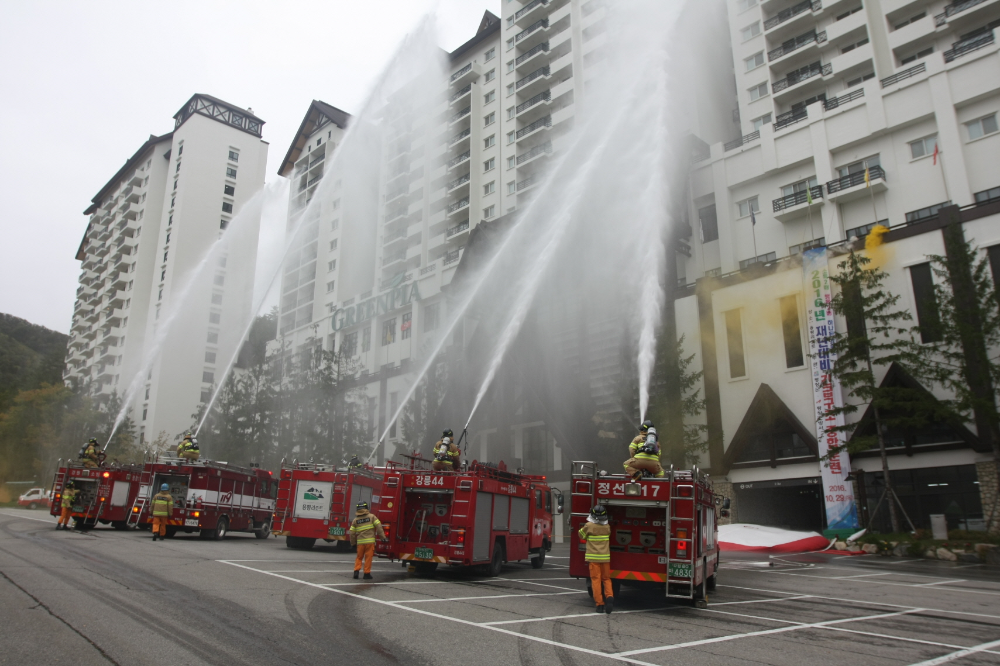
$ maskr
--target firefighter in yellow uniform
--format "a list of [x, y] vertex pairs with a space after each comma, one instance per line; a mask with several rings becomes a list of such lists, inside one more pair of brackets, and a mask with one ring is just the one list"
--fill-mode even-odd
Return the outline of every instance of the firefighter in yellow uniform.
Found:
[[369, 512], [369, 506], [366, 502], [357, 503], [356, 517], [352, 522], [349, 530], [351, 546], [358, 546], [353, 578], [358, 579], [363, 565], [364, 569], [364, 580], [372, 580], [371, 570], [376, 538], [384, 540], [385, 536], [381, 523], [378, 518]]
[[75, 487], [73, 481], [68, 481], [64, 486], [61, 497], [61, 512], [60, 517], [57, 523], [57, 529], [70, 530], [69, 523], [71, 516], [73, 504], [79, 491]]
[[660, 451], [655, 428], [650, 420], [646, 420], [640, 427], [640, 433], [629, 445], [630, 458], [624, 464], [626, 473], [637, 480], [644, 470], [654, 477], [664, 477], [664, 472], [660, 463]]
[[585, 560], [589, 566], [592, 593], [596, 606], [596, 612], [610, 614], [613, 609], [614, 601], [610, 570], [610, 541], [611, 529], [608, 523], [607, 509], [603, 506], [597, 505], [591, 511], [586, 523], [582, 526], [578, 533], [581, 542], [586, 544]]
[[88, 468], [94, 468], [98, 467], [101, 460], [101, 455], [100, 446], [98, 442], [95, 438], [91, 438], [86, 445], [80, 456], [83, 465]]
[[435, 444], [433, 450], [433, 458], [432, 469], [435, 471], [452, 471], [458, 468], [460, 460], [460, 450], [454, 442], [453, 431], [448, 429], [443, 431], [442, 439]]
[[166, 539], [167, 521], [171, 518], [174, 503], [172, 495], [168, 492], [169, 488], [168, 484], [162, 483], [160, 492], [155, 495], [152, 499], [152, 508], [151, 512], [153, 521], [152, 526], [153, 540], [155, 541], [159, 535], [160, 540]]
[[197, 443], [190, 432], [187, 432], [184, 438], [178, 446], [177, 451], [177, 457], [187, 459], [193, 461], [198, 460], [200, 456], [200, 450]]

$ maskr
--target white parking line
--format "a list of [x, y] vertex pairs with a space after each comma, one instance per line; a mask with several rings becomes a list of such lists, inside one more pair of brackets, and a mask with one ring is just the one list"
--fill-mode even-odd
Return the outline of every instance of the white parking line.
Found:
[[569, 592], [545, 593], [509, 594], [503, 595], [493, 595], [447, 598], [435, 598], [410, 600], [388, 602], [392, 604], [417, 603], [442, 602], [449, 602], [488, 599], [493, 599], [517, 597], [559, 596], [573, 594], [584, 594], [587, 592], [574, 590]]
[[969, 582], [964, 579], [947, 579], [941, 581], [929, 583], [917, 584], [913, 585], [916, 587], [927, 587], [941, 585], [949, 583], [956, 583]]
[[3, 510], [1, 513], [8, 516], [41, 522], [45, 522], [51, 524], [56, 521], [54, 516], [49, 519], [44, 519], [10, 513]]
[[[539, 618], [529, 618], [514, 620], [498, 621], [479, 623], [480, 626], [490, 626], [510, 624], [516, 624], [532, 622], [550, 621], [560, 619], [601, 617], [602, 615], [593, 611], [580, 613]], [[649, 609], [620, 611], [615, 611], [615, 615], [634, 613], [644, 613], [664, 610], [668, 610], [678, 607], [674, 606]]]
[[911, 666], [934, 666], [946, 663], [962, 657], [981, 652], [988, 652], [990, 648], [1000, 646], [1000, 640], [988, 642], [973, 647], [967, 648], [933, 659], [914, 664]]
[[[912, 638], [859, 630], [845, 628], [845, 627], [830, 626], [822, 628], [827, 630], [861, 635], [894, 640], [913, 643], [923, 644], [954, 649], [966, 649], [963, 646]], [[1000, 652], [996, 652], [988, 650], [982, 650], [990, 654], [1000, 654]]]

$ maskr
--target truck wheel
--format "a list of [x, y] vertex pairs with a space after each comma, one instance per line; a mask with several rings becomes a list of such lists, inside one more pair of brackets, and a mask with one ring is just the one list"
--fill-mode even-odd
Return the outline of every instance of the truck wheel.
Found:
[[493, 552], [493, 556], [490, 563], [487, 568], [487, 575], [491, 577], [497, 577], [501, 573], [502, 567], [502, 560], [503, 554], [501, 545], [499, 543], [495, 543]]
[[707, 574], [707, 562], [703, 566], [703, 582], [694, 589], [694, 593], [693, 604], [695, 608], [707, 608], [707, 592], [708, 581]]
[[130, 528], [126, 521], [113, 521], [112, 526], [115, 530], [122, 531], [126, 531]]
[[717, 573], [713, 573], [713, 575], [708, 579], [707, 583], [707, 587], [708, 591], [713, 591], [716, 589], [717, 581]]
[[228, 531], [228, 520], [224, 515], [218, 519], [217, 523], [217, 527], [214, 531], [214, 540], [220, 540], [224, 539], [227, 535]]
[[215, 530], [203, 529], [199, 533], [199, 538], [206, 540], [215, 539]]
[[420, 575], [432, 575], [436, 570], [439, 564], [435, 562], [414, 562], [415, 572]]
[[621, 579], [611, 579], [612, 589], [612, 595], [616, 598], [618, 597], [620, 592], [621, 586]]
[[300, 537], [286, 536], [286, 547], [294, 549], [305, 550], [310, 550], [314, 545], [317, 539], [313, 539]]
[[174, 538], [178, 530], [177, 526], [168, 526], [166, 529], [166, 538]]
[[269, 537], [271, 532], [271, 526], [270, 521], [264, 521], [260, 527], [254, 531], [255, 537], [258, 539], [265, 539]]
[[537, 569], [541, 569], [544, 564], [546, 551], [543, 546], [539, 551], [536, 557], [535, 557], [530, 560], [532, 568]]
[[346, 540], [338, 540], [335, 544], [335, 550], [339, 552], [347, 552], [351, 550], [350, 542]]
[[30, 502], [27, 508], [30, 510], [34, 510], [38, 508], [38, 504], [35, 502]]

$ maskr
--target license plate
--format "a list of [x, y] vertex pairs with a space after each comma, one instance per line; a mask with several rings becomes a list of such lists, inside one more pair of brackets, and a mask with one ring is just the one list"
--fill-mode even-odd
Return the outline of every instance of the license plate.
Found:
[[692, 575], [692, 568], [691, 564], [685, 563], [670, 563], [668, 574], [671, 577], [690, 578]]
[[197, 527], [199, 523], [199, 519], [190, 519], [190, 518], [185, 520], [185, 526], [190, 526]]
[[331, 536], [341, 536], [345, 535], [345, 528], [339, 527], [334, 526], [329, 528], [328, 535]]
[[434, 556], [434, 551], [429, 548], [420, 547], [415, 549], [415, 557], [419, 559], [432, 559]]

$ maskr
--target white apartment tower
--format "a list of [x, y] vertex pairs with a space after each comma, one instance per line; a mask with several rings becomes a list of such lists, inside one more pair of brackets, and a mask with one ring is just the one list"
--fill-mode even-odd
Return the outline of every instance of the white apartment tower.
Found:
[[[239, 340], [234, 339], [250, 316], [259, 219], [241, 219], [239, 240], [218, 257], [210, 271], [196, 270], [242, 207], [263, 186], [268, 144], [260, 138], [264, 122], [250, 111], [207, 95], [196, 94], [176, 113], [173, 132], [149, 138], [95, 196], [85, 213], [90, 219], [76, 258], [83, 262], [64, 377], [98, 395], [127, 395], [132, 384], [131, 412], [140, 440], [149, 441], [164, 432], [171, 440], [188, 428], [200, 403], [206, 400]], [[149, 352], [158, 336], [164, 342], [155, 357]], [[185, 287], [197, 274], [198, 280], [180, 303]], [[166, 331], [160, 330], [176, 312], [175, 323]]]
[[[994, 278], [1000, 278], [1000, 54], [1000, 1], [983, 0], [726, 0], [737, 83], [736, 112], [741, 136], [698, 154], [691, 169], [689, 215], [699, 227], [676, 304], [679, 331], [697, 345], [708, 406], [710, 453], [705, 462], [721, 484], [731, 484], [737, 521], [820, 529], [824, 526], [806, 321], [807, 303], [801, 256], [808, 248], [828, 246], [829, 269], [833, 272], [848, 247], [859, 248], [876, 222], [891, 228], [878, 259], [890, 277], [887, 286], [919, 322], [930, 313], [920, 305], [933, 297], [934, 276], [928, 255], [945, 255], [941, 228], [955, 219], [993, 262]], [[974, 425], [938, 424], [921, 432], [890, 432], [890, 468], [910, 517], [918, 527], [927, 527], [930, 513], [948, 513], [952, 528], [984, 519], [979, 486], [995, 483], [988, 433], [977, 433]], [[882, 470], [876, 451], [852, 456], [861, 515], [878, 502]], [[912, 379], [882, 369], [877, 380], [904, 385]]]

